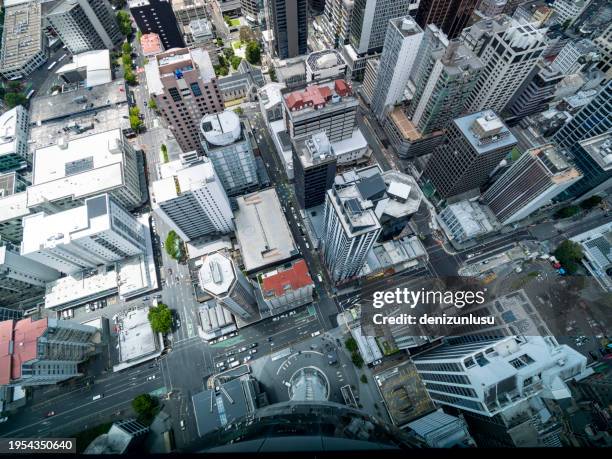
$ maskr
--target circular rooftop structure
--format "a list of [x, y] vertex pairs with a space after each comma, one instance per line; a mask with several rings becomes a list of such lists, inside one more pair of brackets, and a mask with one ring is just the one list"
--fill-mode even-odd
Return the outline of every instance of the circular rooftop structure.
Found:
[[223, 146], [232, 144], [241, 136], [241, 126], [239, 117], [233, 110], [226, 110], [222, 113], [210, 114], [203, 117], [200, 124], [200, 129], [202, 134], [208, 143], [217, 146]]
[[203, 261], [198, 273], [200, 285], [203, 290], [217, 297], [225, 296], [230, 290], [235, 280], [235, 276], [233, 264], [231, 260], [222, 254], [216, 252], [206, 256]]
[[312, 366], [298, 369], [290, 378], [289, 395], [292, 401], [324, 401], [328, 400], [330, 392], [330, 387], [329, 382], [325, 374], [319, 368]]

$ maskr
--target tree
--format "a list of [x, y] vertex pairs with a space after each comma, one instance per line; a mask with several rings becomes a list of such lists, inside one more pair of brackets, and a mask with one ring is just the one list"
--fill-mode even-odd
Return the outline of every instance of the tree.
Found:
[[555, 218], [560, 219], [567, 218], [571, 217], [575, 215], [580, 211], [579, 207], [575, 206], [567, 206], [557, 211], [554, 215]]
[[234, 56], [230, 59], [232, 67], [234, 70], [238, 70], [237, 69], [240, 64], [242, 60], [242, 58], [238, 56]]
[[132, 48], [129, 42], [128, 43], [127, 41], [122, 44], [122, 52], [125, 56], [125, 54], [130, 55], [132, 51]]
[[169, 160], [167, 146], [164, 144], [161, 145], [161, 150], [164, 161], [164, 163], [167, 163]]
[[157, 404], [157, 400], [150, 395], [145, 393], [146, 394], [141, 394], [135, 397], [132, 402], [132, 406], [133, 410], [137, 413], [139, 420], [148, 423], [154, 418], [155, 411]]
[[143, 34], [142, 33], [140, 30], [138, 30], [136, 36], [137, 40], [140, 41], [142, 37]]
[[124, 78], [126, 82], [130, 85], [134, 85], [137, 84], [137, 80], [136, 76], [130, 67], [124, 69]]
[[150, 98], [148, 102], [149, 109], [150, 108], [154, 110], [158, 110], [156, 109], [158, 108], [156, 102], [154, 98]]
[[363, 384], [366, 384], [367, 382], [367, 378], [365, 374], [362, 374], [360, 380]]
[[358, 351], [358, 346], [356, 340], [352, 337], [346, 338], [345, 345], [348, 351], [352, 353]]
[[244, 111], [241, 107], [236, 107], [233, 111], [240, 116], [243, 115]]
[[128, 54], [123, 54], [122, 57], [122, 63], [126, 69], [129, 68], [131, 68], [132, 63], [131, 56]]
[[239, 30], [239, 38], [241, 42], [245, 43], [256, 39], [257, 38], [255, 33], [251, 28], [246, 26], [242, 26]]
[[171, 230], [166, 238], [165, 243], [165, 249], [168, 255], [172, 258], [176, 260], [180, 259], [182, 255], [182, 241], [175, 232]]
[[580, 203], [580, 207], [585, 210], [589, 210], [599, 205], [603, 200], [602, 196], [595, 195], [588, 198], [586, 199], [581, 202]]
[[351, 359], [356, 368], [362, 368], [364, 364], [364, 361], [360, 354], [357, 352], [353, 352], [351, 355]]
[[121, 32], [124, 36], [129, 36], [132, 32], [132, 28], [130, 16], [128, 12], [122, 10], [118, 11], [116, 16], [118, 25]]
[[148, 319], [154, 332], [159, 333], [165, 334], [171, 332], [172, 322], [172, 315], [171, 311], [168, 306], [163, 303], [159, 303], [158, 305], [150, 308], [148, 314]]
[[22, 92], [23, 88], [23, 83], [18, 81], [10, 81], [7, 86], [7, 92], [12, 93], [18, 93]]
[[224, 42], [223, 42], [222, 38], [218, 37], [216, 40], [217, 45], [218, 47], [222, 47], [224, 46]]
[[252, 64], [260, 64], [261, 56], [261, 49], [259, 43], [256, 41], [249, 41], [246, 47], [245, 53], [245, 57], [248, 62]]
[[229, 60], [235, 55], [235, 53], [232, 46], [228, 48], [224, 48], [223, 52], [225, 57]]
[[559, 262], [568, 274], [573, 274], [578, 270], [578, 266], [584, 255], [580, 244], [569, 240], [564, 240], [557, 248], [554, 253], [554, 255], [559, 261]]
[[269, 71], [269, 75], [272, 82], [276, 82], [277, 81], [276, 76], [275, 68], [272, 66], [270, 66]]
[[21, 93], [17, 93], [9, 92], [10, 93], [6, 93], [4, 97], [4, 101], [8, 108], [13, 108], [17, 106], [18, 105], [24, 105], [27, 101], [26, 96]]
[[224, 14], [223, 18], [226, 23], [228, 27], [231, 27], [232, 23], [231, 25], [231, 18], [229, 16], [225, 15]]

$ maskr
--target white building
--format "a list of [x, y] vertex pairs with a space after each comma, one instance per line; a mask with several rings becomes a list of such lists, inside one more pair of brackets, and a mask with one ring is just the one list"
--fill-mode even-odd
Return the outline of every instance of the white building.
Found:
[[354, 0], [326, 0], [325, 4], [323, 25], [325, 44], [330, 48], [335, 48], [343, 44], [348, 38], [351, 19], [354, 4]]
[[256, 188], [259, 182], [257, 177], [255, 157], [245, 127], [234, 110], [227, 110], [223, 112], [204, 116], [201, 121], [200, 128], [202, 139], [202, 146], [205, 153], [210, 159], [228, 195], [235, 196]]
[[387, 107], [397, 104], [402, 100], [412, 67], [416, 58], [423, 35], [423, 31], [410, 16], [389, 20], [375, 85], [372, 100], [372, 109], [380, 119]]
[[21, 254], [31, 259], [64, 273], [71, 274], [87, 268], [92, 268], [146, 252], [144, 228], [138, 221], [107, 194], [87, 199], [84, 205], [50, 215], [43, 212], [25, 217], [23, 239], [21, 247]]
[[234, 230], [233, 215], [227, 195], [220, 180], [216, 173], [210, 160], [204, 157], [202, 160], [189, 164], [176, 160], [161, 166], [162, 178], [152, 183], [153, 208], [179, 236], [184, 242], [195, 238], [209, 234], [225, 234]]
[[42, 3], [38, 1], [20, 0], [4, 0], [5, 11], [2, 38], [2, 46], [0, 52], [0, 74], [9, 81], [26, 77], [43, 64], [47, 59], [47, 40], [41, 27], [42, 15]]
[[342, 281], [357, 275], [365, 263], [367, 255], [376, 240], [382, 229], [374, 210], [373, 203], [362, 198], [358, 185], [353, 183], [346, 186], [333, 185], [332, 189], [327, 190], [324, 211], [324, 223], [325, 233], [323, 241], [323, 247], [324, 259], [331, 276], [337, 282]]
[[244, 274], [238, 269], [227, 253], [215, 252], [204, 257], [201, 267], [198, 272], [199, 283], [202, 290], [214, 297], [219, 303], [244, 322], [252, 322], [260, 318], [254, 293], [253, 287]]
[[465, 200], [449, 205], [443, 209], [437, 217], [441, 227], [449, 239], [462, 243], [479, 236], [482, 236], [491, 232], [494, 228], [484, 210], [477, 202]]
[[20, 169], [27, 165], [28, 149], [28, 112], [21, 104], [14, 108], [0, 115], [0, 173], [4, 171]]
[[344, 77], [347, 66], [340, 53], [334, 49], [325, 49], [325, 50], [314, 52], [308, 55], [305, 62], [306, 66], [306, 82], [308, 83], [326, 81]]
[[112, 76], [110, 58], [110, 49], [103, 49], [85, 52], [72, 56], [72, 62], [67, 63], [58, 68], [55, 73], [67, 83], [84, 82], [85, 87], [92, 87], [104, 84], [109, 84], [112, 80]]
[[479, 57], [484, 66], [479, 78], [468, 100], [467, 112], [475, 112], [486, 109], [501, 112], [538, 62], [541, 55], [548, 45], [544, 33], [530, 24], [520, 24], [506, 16], [499, 16], [493, 19], [485, 19], [464, 30], [462, 34], [462, 39], [465, 45]]
[[555, 11], [556, 15], [556, 23], [562, 24], [569, 20], [574, 22], [589, 4], [591, 0], [555, 0], [552, 6]]
[[571, 238], [572, 241], [580, 244], [584, 254], [583, 264], [599, 284], [607, 291], [612, 292], [612, 221], [600, 226]]
[[540, 208], [548, 204], [558, 195], [583, 177], [578, 170], [571, 165], [565, 156], [552, 145], [548, 144], [541, 147], [533, 148], [523, 153], [502, 176], [498, 178], [482, 197], [502, 224], [511, 224], [527, 217]]
[[68, 140], [61, 137], [57, 140], [57, 144], [38, 149], [34, 153], [32, 185], [27, 189], [28, 207], [36, 209], [46, 209], [52, 206], [51, 211], [81, 205], [86, 198], [107, 192], [117, 201], [129, 210], [141, 204], [142, 199], [136, 154], [133, 147], [118, 128], [89, 136]]
[[553, 65], [557, 67], [563, 75], [570, 75], [579, 71], [584, 67], [589, 64], [599, 61], [600, 57], [597, 47], [594, 42], [588, 39], [583, 39], [579, 40], [571, 40], [563, 47], [553, 62]]
[[43, 264], [25, 257], [5, 246], [0, 246], [0, 306], [13, 306], [23, 299], [31, 298], [44, 293], [46, 283], [50, 282], [59, 278], [60, 274], [59, 272]]
[[440, 346], [426, 351], [413, 358], [415, 366], [427, 388], [430, 397], [438, 404], [449, 406], [468, 412], [490, 417], [512, 409], [526, 400], [538, 395], [555, 400], [572, 397], [565, 382], [583, 372], [586, 367], [586, 357], [566, 345], [559, 345], [553, 336], [513, 336], [472, 341], [469, 336], [449, 339]]

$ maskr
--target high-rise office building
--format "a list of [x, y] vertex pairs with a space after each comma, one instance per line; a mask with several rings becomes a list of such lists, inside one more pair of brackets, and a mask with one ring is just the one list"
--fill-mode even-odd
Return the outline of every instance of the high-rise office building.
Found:
[[403, 17], [415, 11], [419, 4], [419, 0], [394, 1], [396, 0], [355, 0], [352, 15], [349, 36], [349, 42], [357, 54], [369, 53], [382, 51], [389, 20], [394, 18]]
[[240, 120], [238, 115], [232, 110], [227, 110], [223, 112], [204, 116], [201, 121], [200, 126], [203, 150], [211, 161], [217, 174], [223, 185], [228, 196], [233, 197], [256, 189], [259, 184], [253, 150], [245, 126]]
[[595, 194], [604, 192], [612, 186], [612, 134], [608, 132], [576, 143], [569, 151], [572, 160], [581, 173], [583, 177], [557, 197], [558, 200], [578, 199], [585, 199]]
[[540, 56], [547, 46], [545, 35], [531, 24], [520, 24], [505, 15], [492, 19], [485, 19], [464, 30], [462, 37], [462, 42], [479, 57], [485, 67], [469, 99], [468, 111], [478, 111], [488, 109], [501, 112], [538, 62]]
[[86, 199], [84, 205], [49, 215], [43, 212], [27, 216], [23, 220], [23, 240], [21, 246], [21, 255], [38, 262], [63, 273], [72, 274], [81, 270], [115, 262], [145, 252], [145, 227], [107, 194], [95, 197]]
[[418, 75], [422, 78], [415, 82], [415, 92], [408, 113], [413, 123], [422, 135], [428, 135], [435, 131], [440, 131], [455, 118], [463, 113], [468, 99], [483, 68], [482, 62], [468, 49], [456, 40], [452, 40], [445, 49], [441, 48], [431, 52], [427, 67], [431, 69], [429, 72], [423, 71]]
[[259, 23], [259, 18], [262, 12], [263, 8], [263, 0], [240, 0], [241, 12], [242, 14], [250, 23], [257, 24]]
[[442, 198], [447, 198], [463, 194], [477, 189], [485, 183], [490, 174], [499, 164], [517, 143], [516, 139], [496, 114], [491, 111], [484, 111], [468, 115], [454, 120], [448, 127], [443, 143], [438, 146], [427, 163], [423, 176], [428, 179]]
[[431, 54], [434, 50], [445, 49], [449, 42], [448, 38], [445, 33], [434, 24], [428, 24], [423, 30], [423, 36], [414, 63], [410, 72], [410, 81], [414, 84], [419, 81], [428, 79], [433, 67], [433, 63], [431, 59]]
[[103, 49], [112, 49], [122, 41], [123, 37], [121, 33], [114, 13], [107, 0], [64, 0], [55, 7], [47, 16], [47, 20], [72, 55], [88, 51]]
[[0, 344], [5, 351], [0, 357], [0, 385], [19, 386], [30, 386], [54, 384], [82, 374], [78, 371], [78, 364], [86, 360], [96, 352], [95, 343], [99, 341], [99, 332], [97, 328], [70, 321], [47, 318], [36, 320], [26, 318], [19, 320], [8, 320], [0, 322]]
[[568, 161], [562, 152], [557, 150], [551, 143], [525, 151], [499, 179], [483, 194], [482, 198], [502, 224], [511, 224], [527, 217], [542, 207], [550, 203], [552, 199], [558, 195], [580, 179], [581, 175]]
[[278, 58], [283, 59], [291, 58], [300, 55], [307, 54], [308, 50], [307, 44], [308, 34], [308, 0], [268, 0], [268, 25], [273, 33], [274, 52]]
[[324, 203], [327, 190], [332, 187], [336, 173], [337, 161], [332, 146], [324, 131], [309, 137], [294, 140], [292, 147], [296, 196], [299, 204], [303, 208], [308, 208], [320, 205]]
[[608, 131], [612, 128], [612, 80], [610, 80], [600, 89], [598, 94], [594, 98], [575, 114], [573, 118], [569, 121], [553, 135], [553, 140], [558, 144], [563, 147], [571, 150], [578, 142], [604, 133]]
[[329, 48], [336, 48], [347, 43], [349, 34], [350, 24], [354, 4], [354, 0], [326, 0], [325, 4], [323, 25], [324, 35], [324, 39]]
[[244, 322], [251, 322], [260, 318], [254, 293], [254, 288], [246, 277], [237, 267], [227, 253], [215, 252], [204, 257], [198, 275], [201, 288], [216, 299], [219, 303]]
[[542, 426], [551, 416], [541, 398], [562, 399], [571, 397], [566, 381], [582, 373], [586, 367], [586, 357], [566, 345], [559, 345], [553, 336], [525, 336], [521, 335], [474, 340], [469, 337], [449, 338], [441, 345], [413, 357], [414, 364], [426, 387], [431, 398], [438, 404], [460, 410], [467, 420], [472, 432], [482, 432], [485, 439], [475, 438], [480, 446], [479, 440], [490, 446], [544, 446], [548, 443], [558, 443], [558, 438]]
[[187, 26], [193, 21], [204, 19], [208, 19], [207, 8], [207, 4], [206, 0], [172, 0], [171, 5], [176, 18], [180, 25]]
[[28, 154], [28, 143], [29, 121], [28, 112], [22, 105], [18, 105], [0, 115], [0, 173], [11, 170], [21, 169], [27, 166]]
[[506, 6], [509, 0], [481, 0], [478, 4], [477, 9], [485, 16], [489, 17], [493, 17], [503, 13]]
[[552, 6], [556, 14], [556, 20], [558, 24], [563, 24], [567, 21], [575, 21], [590, 3], [590, 0], [555, 0]]
[[434, 24], [444, 31], [449, 38], [454, 38], [460, 35], [464, 28], [467, 24], [478, 3], [478, 0], [420, 0], [418, 10], [416, 15], [416, 19], [420, 26], [424, 28], [430, 24]]
[[11, 246], [0, 246], [0, 306], [16, 306], [20, 301], [44, 295], [46, 283], [56, 280], [60, 277], [60, 273], [54, 269], [35, 261], [20, 255], [18, 251], [12, 249]]
[[182, 240], [187, 241], [204, 235], [230, 233], [233, 229], [233, 216], [228, 197], [218, 176], [215, 172], [213, 165], [208, 158], [204, 157], [196, 162], [185, 164], [180, 159], [161, 166], [162, 178], [152, 183], [152, 194], [153, 208], [179, 236]]
[[287, 130], [292, 139], [298, 137], [315, 134], [324, 130], [328, 138], [332, 143], [350, 138], [355, 128], [355, 122], [356, 113], [359, 102], [353, 94], [351, 86], [344, 80], [336, 80], [329, 83], [309, 86], [305, 89], [292, 92], [284, 95], [283, 100]]
[[183, 151], [203, 151], [199, 135], [199, 127], [201, 118], [207, 114], [221, 112], [224, 108], [224, 101], [218, 87], [218, 83], [211, 60], [207, 52], [199, 48], [191, 49], [184, 48], [170, 50], [155, 56], [145, 65], [145, 69], [149, 92], [151, 96], [156, 102], [163, 117]]
[[166, 50], [173, 48], [181, 48], [185, 46], [182, 34], [179, 28], [175, 14], [170, 0], [128, 0], [128, 6], [138, 28], [143, 34], [154, 33], [158, 35], [163, 45]]
[[548, 108], [548, 103], [553, 99], [557, 85], [566, 75], [561, 72], [555, 65], [546, 65], [540, 62], [532, 70], [530, 74], [509, 102], [507, 106], [508, 122], [513, 124], [530, 115], [544, 111]]
[[388, 23], [383, 49], [377, 74], [377, 78], [373, 93], [371, 107], [375, 114], [380, 118], [384, 115], [387, 107], [395, 105], [401, 101], [423, 36], [423, 31], [409, 15], [399, 18], [391, 19]]
[[600, 59], [600, 55], [597, 47], [594, 42], [588, 39], [581, 39], [579, 40], [570, 40], [560, 51], [552, 63], [565, 75], [569, 75], [586, 69], [597, 63]]
[[346, 184], [335, 184], [331, 189], [327, 190], [324, 211], [324, 229], [325, 233], [322, 244], [325, 263], [333, 280], [339, 282], [349, 279], [357, 275], [365, 263], [367, 254], [377, 239], [381, 231], [381, 226], [373, 207], [372, 201], [363, 198], [359, 185], [353, 182]]

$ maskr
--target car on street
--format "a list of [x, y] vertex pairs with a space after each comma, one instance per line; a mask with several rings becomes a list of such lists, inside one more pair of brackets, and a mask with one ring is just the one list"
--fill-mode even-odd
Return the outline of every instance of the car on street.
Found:
[[273, 322], [280, 320], [280, 317], [276, 316], [274, 317], [273, 317], [272, 321], [275, 321]]
[[252, 359], [252, 356], [249, 355], [249, 356], [244, 357], [243, 362], [244, 363], [246, 363]]
[[224, 366], [224, 362], [220, 362], [215, 365], [217, 366], [215, 367], [220, 368]]
[[268, 342], [271, 342], [273, 338], [271, 337], [273, 336], [269, 336], [267, 339]]
[[247, 348], [245, 345], [243, 348], [242, 346], [239, 350], [239, 352], [243, 352], [247, 350]]
[[181, 430], [185, 430], [186, 428], [185, 422], [184, 420], [180, 420], [180, 424]]
[[46, 417], [51, 417], [55, 415], [55, 412], [54, 411], [50, 411], [46, 413]]
[[317, 278], [320, 283], [322, 283], [323, 282], [323, 278], [322, 278], [321, 274], [317, 274]]
[[256, 342], [252, 343], [251, 343], [249, 347], [249, 348], [253, 348], [257, 347], [258, 343]]
[[3, 423], [7, 421], [8, 419], [8, 417], [3, 417], [1, 418], [0, 419], [0, 423]]
[[156, 379], [156, 375], [151, 375], [146, 379], [149, 380], [154, 380]]
[[231, 363], [235, 361], [236, 359], [235, 357], [231, 357], [226, 361], [231, 364]]
[[253, 354], [257, 353], [257, 349], [252, 349], [248, 352], [251, 354]]

